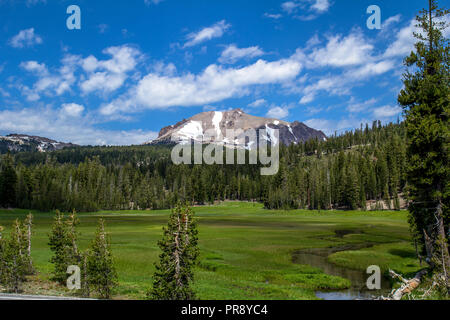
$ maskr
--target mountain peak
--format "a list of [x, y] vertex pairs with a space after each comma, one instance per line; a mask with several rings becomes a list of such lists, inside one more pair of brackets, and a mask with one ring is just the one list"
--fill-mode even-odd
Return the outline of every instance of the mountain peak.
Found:
[[9, 134], [5, 136], [0, 136], [0, 153], [12, 152], [33, 151], [45, 152], [63, 149], [63, 148], [68, 147], [73, 147], [78, 145], [70, 143], [59, 142], [48, 138], [43, 137], [24, 134], [19, 134], [15, 133], [13, 134]]
[[308, 127], [303, 123], [296, 121], [292, 123], [272, 118], [259, 117], [247, 114], [241, 108], [237, 108], [227, 111], [208, 111], [197, 114], [189, 118], [172, 125], [162, 128], [157, 139], [149, 143], [154, 144], [180, 143], [187, 142], [192, 140], [202, 142], [206, 131], [209, 130], [215, 130], [217, 134], [216, 136], [221, 138], [217, 142], [226, 145], [230, 143], [226, 137], [226, 133], [228, 129], [243, 130], [243, 136], [248, 130], [273, 129], [278, 129], [280, 134], [280, 142], [286, 145], [295, 144], [308, 140], [312, 138], [327, 139], [324, 133]]

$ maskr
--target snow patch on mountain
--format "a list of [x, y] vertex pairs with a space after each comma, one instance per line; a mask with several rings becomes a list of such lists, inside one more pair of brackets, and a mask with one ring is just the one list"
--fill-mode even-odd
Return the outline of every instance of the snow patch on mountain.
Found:
[[223, 113], [221, 112], [214, 112], [214, 116], [212, 120], [213, 125], [216, 130], [216, 138], [220, 138], [222, 134], [220, 126], [220, 124], [223, 118]]
[[65, 147], [72, 147], [77, 146], [70, 143], [66, 143], [60, 142], [43, 137], [26, 135], [22, 134], [11, 134], [6, 136], [0, 136], [0, 153], [11, 152], [22, 152], [26, 151], [31, 152], [46, 152], [58, 150], [62, 149]]
[[[322, 139], [326, 139], [325, 133], [308, 127], [304, 124], [296, 121], [291, 123], [278, 119], [259, 117], [247, 114], [240, 109], [225, 111], [210, 111], [197, 114], [188, 119], [184, 119], [176, 124], [162, 128], [157, 139], [148, 143], [149, 144], [186, 143], [192, 140], [204, 143], [205, 133], [214, 132], [216, 137], [214, 143], [228, 146], [248, 148], [250, 143], [248, 137], [255, 133], [259, 135], [261, 130], [265, 129], [267, 134], [262, 138], [274, 144], [280, 143], [286, 145], [294, 144], [314, 138]], [[228, 130], [235, 130], [236, 136], [232, 137], [227, 136]], [[275, 130], [279, 130], [279, 137], [275, 137]]]

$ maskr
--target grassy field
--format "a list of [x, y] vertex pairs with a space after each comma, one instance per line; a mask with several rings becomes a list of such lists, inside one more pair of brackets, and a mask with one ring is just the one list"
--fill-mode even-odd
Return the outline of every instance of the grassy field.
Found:
[[[385, 271], [390, 268], [402, 273], [413, 273], [420, 268], [411, 244], [405, 212], [388, 212], [307, 211], [303, 210], [285, 211], [265, 211], [260, 204], [250, 203], [228, 202], [220, 205], [194, 208], [199, 224], [199, 242], [201, 253], [200, 263], [196, 271], [195, 289], [200, 299], [316, 299], [315, 290], [346, 288], [349, 284], [348, 280], [323, 273], [320, 269], [305, 265], [300, 265], [292, 263], [292, 253], [297, 250], [365, 243], [375, 244], [371, 248], [333, 253], [328, 260], [345, 267], [364, 270], [370, 265], [377, 264]], [[111, 235], [113, 252], [119, 273], [120, 286], [116, 290], [115, 299], [142, 299], [151, 285], [155, 262], [159, 254], [157, 243], [162, 234], [162, 226], [167, 223], [169, 210], [155, 211], [124, 211], [118, 212], [106, 211], [80, 215], [80, 248], [86, 248], [93, 237], [98, 218], [103, 217], [107, 220], [107, 230]], [[34, 212], [35, 224], [32, 256], [39, 273], [38, 280], [46, 283], [53, 266], [49, 262], [51, 252], [47, 244], [52, 221], [53, 213]], [[28, 211], [22, 210], [0, 210], [0, 224], [8, 229], [15, 218], [24, 218]], [[51, 286], [50, 290], [63, 290]], [[347, 230], [344, 235], [338, 233], [343, 230]]]

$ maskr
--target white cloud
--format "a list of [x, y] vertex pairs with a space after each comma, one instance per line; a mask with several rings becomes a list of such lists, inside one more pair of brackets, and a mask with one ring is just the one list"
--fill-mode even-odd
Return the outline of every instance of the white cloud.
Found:
[[288, 108], [286, 107], [273, 106], [267, 113], [266, 116], [270, 118], [282, 119], [287, 117], [289, 114]]
[[396, 66], [393, 61], [387, 60], [378, 62], [368, 63], [348, 70], [339, 75], [334, 75], [332, 76], [328, 75], [321, 78], [315, 82], [304, 86], [301, 90], [294, 89], [294, 91], [300, 91], [303, 95], [299, 102], [301, 104], [306, 104], [314, 101], [319, 92], [324, 91], [331, 95], [335, 95], [339, 96], [349, 94], [354, 86], [361, 84], [361, 82], [371, 78], [385, 73], [392, 69]]
[[384, 54], [385, 57], [394, 57], [399, 56], [403, 57], [409, 54], [414, 48], [414, 44], [416, 40], [412, 34], [418, 30], [415, 26], [417, 22], [413, 18], [407, 26], [403, 28], [398, 32], [396, 36], [396, 40], [388, 47]]
[[354, 32], [345, 37], [339, 35], [333, 36], [328, 38], [327, 46], [320, 48], [315, 48], [307, 57], [309, 61], [308, 66], [313, 68], [314, 67], [330, 66], [335, 67], [353, 66], [366, 63], [372, 59], [371, 54], [374, 48], [374, 46], [366, 41], [361, 32]]
[[277, 20], [278, 19], [282, 18], [282, 14], [275, 14], [265, 13], [264, 16], [265, 17]]
[[36, 5], [40, 3], [46, 4], [47, 1], [45, 0], [26, 0], [26, 5], [29, 7]]
[[[384, 74], [393, 69], [401, 63], [392, 58], [388, 58], [383, 55], [375, 55], [375, 46], [363, 37], [361, 31], [355, 30], [346, 36], [336, 35], [328, 37], [327, 42], [323, 47], [318, 39], [309, 42], [305, 49], [298, 49], [292, 58], [303, 62], [306, 68], [311, 69], [315, 69], [323, 67], [330, 67], [342, 69], [344, 70], [338, 75], [330, 69], [328, 74], [309, 78], [307, 83], [303, 84], [299, 81], [290, 85], [290, 91], [294, 93], [302, 93], [299, 104], [307, 104], [315, 100], [320, 91], [325, 92], [331, 95], [345, 95], [350, 94], [352, 88], [374, 77]], [[310, 80], [315, 78], [314, 82]]]
[[156, 5], [164, 1], [165, 0], [144, 0], [144, 3], [148, 6], [153, 5], [151, 4]]
[[253, 102], [248, 105], [250, 107], [259, 107], [267, 104], [267, 101], [264, 99], [259, 99]]
[[281, 6], [282, 10], [289, 14], [294, 14], [301, 10], [303, 13], [308, 12], [311, 14], [299, 16], [297, 17], [303, 20], [310, 20], [315, 19], [318, 15], [328, 11], [331, 6], [330, 0], [293, 0], [287, 1], [282, 3]]
[[114, 91], [122, 86], [126, 78], [125, 74], [116, 74], [104, 72], [95, 72], [97, 73], [92, 73], [88, 79], [80, 84], [81, 89], [85, 93], [89, 93], [95, 91], [102, 91], [107, 93]]
[[[308, 92], [303, 96], [302, 97], [299, 101], [300, 104], [307, 104], [313, 101], [315, 97], [315, 93], [313, 91], [315, 90], [310, 90], [310, 92]], [[306, 89], [305, 91], [307, 91]], [[316, 91], [318, 91], [317, 89]]]
[[117, 112], [131, 112], [146, 109], [166, 108], [176, 106], [195, 106], [213, 103], [232, 97], [248, 94], [249, 86], [280, 83], [296, 78], [301, 70], [301, 64], [297, 61], [284, 59], [278, 61], [270, 62], [259, 60], [251, 65], [237, 69], [231, 68], [226, 68], [213, 64], [207, 67], [202, 73], [195, 75], [190, 73], [180, 76], [169, 76], [152, 73], [147, 75], [133, 88], [125, 95], [109, 104], [102, 107], [101, 112], [106, 115], [111, 115]]
[[335, 125], [332, 120], [320, 119], [319, 119], [313, 118], [315, 119], [311, 119], [304, 121], [304, 124], [308, 126], [317, 130], [323, 131], [324, 133], [328, 135], [333, 133]]
[[347, 72], [346, 77], [356, 79], [354, 80], [360, 79], [369, 78], [367, 77], [383, 74], [395, 67], [395, 63], [391, 60], [384, 60], [384, 61], [368, 63], [360, 67]]
[[328, 93], [330, 95], [335, 95], [340, 96], [349, 94], [354, 85], [360, 84], [362, 80], [365, 80], [372, 75], [377, 75], [381, 73], [375, 73], [374, 70], [380, 72], [385, 69], [379, 68], [380, 69], [363, 66], [363, 67], [355, 69], [340, 75], [332, 76], [326, 76], [313, 83], [307, 85], [300, 90], [303, 95], [299, 102], [301, 104], [307, 104], [314, 101], [319, 92], [323, 91]]
[[10, 39], [9, 43], [12, 47], [17, 48], [31, 47], [37, 44], [42, 44], [42, 38], [34, 32], [34, 28], [30, 28], [30, 29], [21, 30], [17, 35]]
[[[385, 58], [399, 57], [403, 58], [410, 54], [411, 52], [415, 50], [414, 45], [419, 40], [415, 38], [413, 34], [414, 33], [422, 34], [423, 33], [422, 29], [416, 27], [417, 21], [413, 18], [406, 26], [400, 29], [397, 33], [395, 37], [395, 41], [388, 47], [384, 53]], [[443, 35], [444, 37], [449, 38], [450, 36], [450, 28], [446, 28]], [[441, 21], [445, 22], [450, 25], [450, 15], [446, 15]], [[395, 16], [389, 19], [396, 17]]]
[[81, 117], [81, 115], [74, 121], [69, 121], [66, 117], [62, 116], [67, 109], [54, 109], [50, 107], [38, 108], [25, 108], [21, 110], [0, 110], [0, 130], [8, 132], [18, 132], [26, 134], [43, 136], [64, 142], [70, 142], [82, 145], [122, 145], [141, 144], [157, 137], [157, 133], [152, 131], [136, 130], [125, 131], [117, 130], [106, 130], [96, 128], [93, 120], [88, 116]]
[[373, 98], [363, 102], [356, 102], [354, 97], [352, 97], [349, 102], [349, 104], [346, 109], [350, 112], [352, 113], [356, 113], [361, 112], [368, 111], [371, 106], [377, 102], [377, 99]]
[[254, 58], [263, 55], [264, 53], [258, 46], [254, 46], [245, 48], [239, 48], [235, 46], [237, 45], [232, 44], [228, 46], [227, 46], [223, 52], [222, 52], [220, 57], [218, 60], [219, 62], [232, 64], [236, 62], [237, 60], [245, 58]]
[[303, 88], [302, 92], [304, 95], [299, 102], [301, 104], [306, 104], [312, 102], [320, 91], [324, 91], [330, 94], [335, 95], [340, 95], [347, 94], [349, 91], [348, 82], [352, 79], [346, 78], [343, 76], [334, 76], [332, 77], [325, 77], [319, 80], [314, 83], [310, 84]]
[[85, 109], [84, 106], [74, 103], [69, 103], [67, 104], [62, 104], [62, 106], [61, 111], [63, 115], [66, 115], [70, 117], [80, 117]]
[[123, 44], [122, 46], [110, 47], [103, 50], [103, 54], [112, 56], [107, 60], [99, 60], [95, 57], [91, 55], [86, 58], [81, 60], [80, 63], [84, 71], [88, 72], [88, 78], [80, 83], [80, 87], [84, 93], [90, 93], [96, 91], [107, 93], [113, 92], [122, 86], [127, 78], [127, 73], [135, 69], [141, 57], [141, 52], [137, 49]]
[[296, 8], [297, 8], [302, 4], [298, 1], [286, 1], [288, 2], [283, 2], [281, 5], [282, 10], [290, 14], [294, 12]]
[[399, 115], [402, 111], [402, 110], [400, 107], [396, 106], [391, 106], [387, 105], [385, 106], [384, 106], [374, 109], [373, 112], [374, 117], [378, 119], [384, 119]]
[[313, 4], [311, 5], [311, 9], [313, 9], [319, 12], [324, 12], [328, 10], [331, 5], [329, 0], [314, 0]]
[[26, 70], [34, 73], [38, 78], [38, 79], [32, 88], [23, 85], [18, 87], [27, 98], [28, 101], [35, 101], [39, 100], [42, 93], [46, 94], [47, 96], [56, 95], [61, 95], [66, 92], [69, 91], [76, 80], [74, 73], [78, 62], [78, 56], [66, 55], [62, 60], [62, 65], [56, 73], [50, 73], [45, 65], [34, 61], [23, 62], [20, 66]]
[[[88, 94], [93, 92], [110, 93], [122, 87], [128, 77], [128, 73], [134, 70], [142, 57], [141, 52], [137, 49], [123, 44], [122, 46], [110, 47], [103, 50], [103, 54], [112, 56], [110, 59], [102, 60], [98, 60], [95, 56], [91, 55], [85, 58], [78, 56], [69, 54], [65, 55], [61, 62], [61, 67], [55, 72], [50, 72], [45, 64], [33, 61], [22, 62], [19, 66], [39, 77], [32, 88], [22, 85], [18, 86], [29, 102], [39, 100], [42, 94], [49, 96], [55, 95], [59, 96], [71, 90], [73, 85], [77, 82], [83, 94]], [[80, 68], [86, 73], [79, 77], [78, 82], [75, 73]]]
[[188, 34], [187, 39], [188, 41], [184, 44], [184, 48], [194, 46], [200, 43], [216, 38], [222, 37], [226, 30], [227, 30], [232, 26], [224, 20], [218, 22], [212, 26], [204, 28], [198, 32]]
[[384, 21], [382, 25], [382, 29], [386, 29], [390, 27], [393, 24], [400, 22], [401, 18], [401, 14], [397, 14], [397, 15], [389, 17], [389, 18]]
[[46, 75], [48, 74], [48, 70], [45, 64], [43, 63], [41, 64], [36, 61], [25, 61], [27, 62], [22, 62], [20, 65], [20, 67], [26, 70], [26, 71], [36, 73], [40, 75]]
[[81, 61], [81, 64], [84, 70], [88, 72], [92, 72], [96, 70], [101, 69], [114, 73], [124, 73], [133, 70], [136, 66], [138, 62], [139, 57], [141, 54], [139, 50], [135, 48], [125, 45], [120, 46], [112, 47], [107, 48], [102, 51], [104, 55], [109, 55], [113, 58], [106, 60], [97, 60], [97, 58], [91, 55]]

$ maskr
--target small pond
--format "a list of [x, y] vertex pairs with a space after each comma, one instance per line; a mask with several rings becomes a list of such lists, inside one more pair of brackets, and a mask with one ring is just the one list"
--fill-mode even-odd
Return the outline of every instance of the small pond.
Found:
[[339, 247], [312, 249], [297, 251], [292, 254], [292, 261], [297, 264], [308, 265], [319, 268], [325, 273], [331, 275], [345, 278], [351, 281], [351, 287], [345, 290], [331, 291], [320, 291], [316, 292], [316, 296], [325, 300], [342, 300], [371, 299], [375, 296], [387, 295], [391, 290], [391, 284], [389, 280], [383, 276], [381, 280], [381, 290], [369, 290], [366, 285], [367, 278], [371, 275], [363, 271], [350, 269], [338, 266], [328, 261], [328, 256], [337, 252], [349, 250], [357, 250], [373, 246], [374, 244], [366, 243], [364, 244], [351, 244]]

